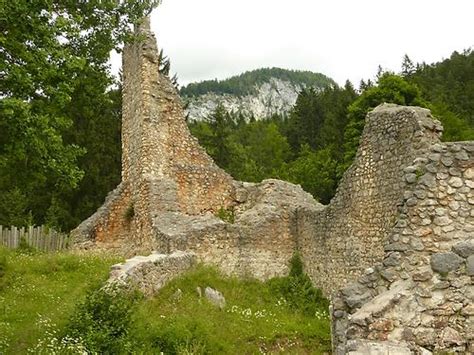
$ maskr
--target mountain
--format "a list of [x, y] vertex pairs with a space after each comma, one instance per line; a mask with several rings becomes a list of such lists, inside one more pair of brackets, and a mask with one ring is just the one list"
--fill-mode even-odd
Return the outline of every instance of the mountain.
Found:
[[258, 119], [270, 116], [274, 114], [286, 114], [295, 103], [299, 93], [303, 88], [312, 87], [318, 90], [336, 84], [333, 80], [322, 74], [305, 71], [290, 70], [278, 68], [263, 68], [244, 73], [224, 80], [209, 80], [197, 83], [192, 83], [182, 88], [180, 93], [187, 107], [190, 120], [201, 120], [209, 116], [216, 108], [221, 103], [228, 112], [240, 113], [248, 117], [252, 116]]

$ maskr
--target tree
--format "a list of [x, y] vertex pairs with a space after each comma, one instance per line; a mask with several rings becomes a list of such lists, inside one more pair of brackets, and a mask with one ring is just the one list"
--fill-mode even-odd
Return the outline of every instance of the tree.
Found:
[[332, 158], [330, 147], [317, 151], [312, 151], [308, 145], [304, 145], [298, 158], [294, 161], [288, 164], [287, 169], [287, 174], [286, 179], [294, 183], [300, 184], [304, 190], [310, 193], [319, 201], [326, 204], [329, 203], [330, 199], [334, 196], [338, 181], [337, 176], [337, 161]]
[[[22, 200], [22, 216], [15, 216], [15, 224], [44, 223], [58, 209], [57, 196], [76, 188], [85, 173], [78, 166], [78, 160], [87, 151], [77, 145], [73, 135], [68, 135], [77, 123], [75, 114], [70, 109], [83, 88], [97, 85], [101, 90], [94, 92], [92, 102], [83, 101], [84, 110], [94, 111], [96, 102], [107, 97], [107, 89], [113, 81], [108, 71], [108, 61], [110, 50], [131, 39], [130, 24], [135, 23], [157, 5], [155, 0], [134, 1], [30, 1], [26, 0], [10, 1], [2, 0], [0, 6], [0, 128], [0, 190], [11, 196], [16, 196]], [[0, 204], [0, 224], [9, 224], [12, 220], [8, 213], [10, 207], [7, 199], [1, 199]]]
[[416, 71], [415, 65], [414, 64], [407, 54], [405, 54], [403, 58], [401, 76], [405, 77], [405, 78], [410, 76], [414, 74]]
[[370, 110], [383, 103], [392, 103], [409, 106], [418, 106], [427, 107], [427, 102], [422, 99], [420, 90], [416, 85], [408, 82], [401, 77], [389, 72], [385, 72], [379, 78], [376, 86], [371, 87], [366, 90], [349, 106], [348, 117], [349, 121], [345, 129], [344, 136], [344, 161], [340, 168], [340, 174], [348, 168], [354, 159], [365, 122], [365, 117]]

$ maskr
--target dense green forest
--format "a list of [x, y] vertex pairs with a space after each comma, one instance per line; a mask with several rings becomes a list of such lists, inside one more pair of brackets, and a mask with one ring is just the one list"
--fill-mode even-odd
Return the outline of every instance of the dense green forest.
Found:
[[244, 73], [224, 80], [208, 80], [197, 83], [191, 83], [180, 89], [180, 95], [190, 97], [197, 96], [209, 93], [222, 94], [229, 94], [239, 96], [254, 94], [257, 86], [263, 83], [268, 82], [273, 78], [280, 79], [289, 82], [298, 86], [314, 87], [319, 88], [325, 88], [335, 84], [333, 80], [322, 74], [308, 71], [291, 70], [278, 68], [263, 68]]
[[0, 133], [0, 225], [48, 224], [68, 231], [94, 211], [102, 202], [105, 196], [120, 180], [120, 118], [120, 92], [109, 89], [116, 79], [111, 75], [108, 61], [111, 49], [119, 50], [122, 42], [133, 39], [130, 27], [156, 6], [160, 0], [145, 0], [138, 2], [41, 1], [18, 0], [14, 1], [1, 1], [0, 14]]
[[299, 184], [321, 202], [326, 204], [333, 197], [342, 174], [350, 165], [356, 153], [367, 112], [383, 102], [426, 107], [432, 110], [433, 114], [442, 121], [445, 129], [443, 139], [447, 141], [474, 140], [473, 106], [474, 84], [474, 53], [468, 49], [461, 54], [454, 52], [450, 58], [435, 64], [413, 64], [407, 55], [404, 59], [401, 74], [379, 71], [375, 81], [361, 82], [358, 91], [348, 81], [343, 88], [334, 84], [321, 91], [308, 88], [301, 92], [293, 109], [286, 117], [276, 116], [257, 120], [225, 112], [221, 106], [205, 121], [190, 123], [190, 129], [218, 164], [239, 180], [257, 182], [270, 177], [278, 178]]
[[[110, 50], [132, 39], [129, 26], [150, 11], [160, 1], [122, 2], [92, 4], [54, 1], [33, 3], [26, 0], [2, 2], [0, 9], [0, 26], [3, 30], [0, 40], [0, 225], [46, 224], [67, 231], [89, 216], [102, 204], [105, 197], [120, 181], [121, 139], [121, 88], [110, 89], [114, 83], [108, 63]], [[242, 94], [250, 92], [256, 82], [265, 81], [271, 76], [308, 85], [301, 93], [293, 110], [286, 116], [248, 118], [227, 113], [220, 106], [206, 121], [190, 123], [190, 128], [217, 163], [231, 173], [236, 179], [254, 181], [275, 177], [300, 184], [322, 202], [329, 202], [343, 173], [353, 159], [363, 127], [366, 112], [384, 101], [429, 107], [444, 123], [446, 140], [474, 140], [474, 52], [466, 50], [438, 63], [430, 64], [413, 64], [408, 57], [404, 57], [402, 74], [379, 73], [375, 81], [362, 82], [358, 90], [348, 81], [342, 88], [321, 74], [275, 69], [262, 69], [220, 82], [211, 80], [208, 86], [191, 85], [182, 91], [186, 95], [198, 95], [200, 90]], [[313, 90], [311, 85], [324, 86], [325, 90]]]

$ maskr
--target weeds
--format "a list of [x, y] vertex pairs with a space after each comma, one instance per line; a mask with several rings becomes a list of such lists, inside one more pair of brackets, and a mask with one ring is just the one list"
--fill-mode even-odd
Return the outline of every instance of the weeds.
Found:
[[232, 224], [234, 223], [235, 218], [235, 214], [233, 209], [232, 208], [226, 209], [225, 210], [222, 206], [217, 212], [215, 215], [219, 218], [225, 222]]

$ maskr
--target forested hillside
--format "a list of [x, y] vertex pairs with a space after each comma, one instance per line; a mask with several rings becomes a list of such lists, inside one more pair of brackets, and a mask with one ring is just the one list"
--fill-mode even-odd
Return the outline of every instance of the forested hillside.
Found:
[[289, 82], [298, 86], [302, 86], [327, 87], [336, 83], [333, 80], [322, 74], [308, 71], [290, 70], [278, 68], [263, 68], [244, 73], [224, 80], [208, 80], [197, 83], [192, 83], [184, 87], [180, 91], [180, 95], [190, 97], [211, 93], [220, 94], [227, 94], [241, 96], [255, 93], [256, 87], [260, 84], [268, 82], [273, 78]]
[[354, 158], [363, 128], [366, 112], [384, 102], [427, 107], [441, 120], [445, 128], [443, 139], [447, 141], [474, 140], [473, 108], [474, 82], [473, 51], [467, 50], [460, 54], [456, 52], [449, 59], [433, 64], [413, 64], [408, 57], [404, 57], [402, 73], [379, 72], [375, 83], [369, 80], [360, 84], [358, 91], [348, 81], [344, 87], [333, 85], [322, 91], [307, 89], [301, 92], [295, 106], [289, 115], [268, 117], [257, 121], [225, 112], [221, 106], [206, 121], [190, 123], [190, 128], [217, 163], [238, 179], [248, 181], [258, 181], [271, 177], [283, 179], [299, 184], [321, 202], [328, 203], [334, 194], [339, 180]]
[[[22, 0], [6, 2], [0, 9], [0, 24], [7, 35], [0, 38], [0, 224], [21, 226], [46, 224], [67, 231], [89, 216], [102, 204], [106, 194], [120, 182], [121, 140], [121, 88], [110, 90], [114, 81], [107, 63], [110, 50], [131, 39], [130, 24], [150, 11], [159, 1], [141, 1], [133, 6], [128, 2], [105, 4], [45, 2], [35, 3]], [[183, 95], [197, 95], [202, 92], [231, 93], [238, 95], [251, 93], [255, 84], [272, 77], [307, 83], [308, 88], [301, 92], [294, 107], [288, 115], [252, 118], [226, 112], [219, 106], [206, 121], [190, 124], [191, 129], [218, 164], [239, 180], [258, 181], [272, 176], [300, 184], [320, 201], [327, 203], [334, 194], [339, 179], [353, 158], [363, 126], [366, 112], [384, 101], [429, 107], [444, 122], [446, 140], [474, 140], [474, 77], [473, 52], [468, 50], [436, 64], [414, 64], [406, 57], [402, 74], [380, 73], [375, 83], [362, 83], [357, 91], [350, 82], [341, 87], [322, 74], [276, 69], [261, 69], [222, 81], [212, 80], [199, 85], [190, 85], [182, 90]], [[313, 84], [327, 89], [314, 91]]]

